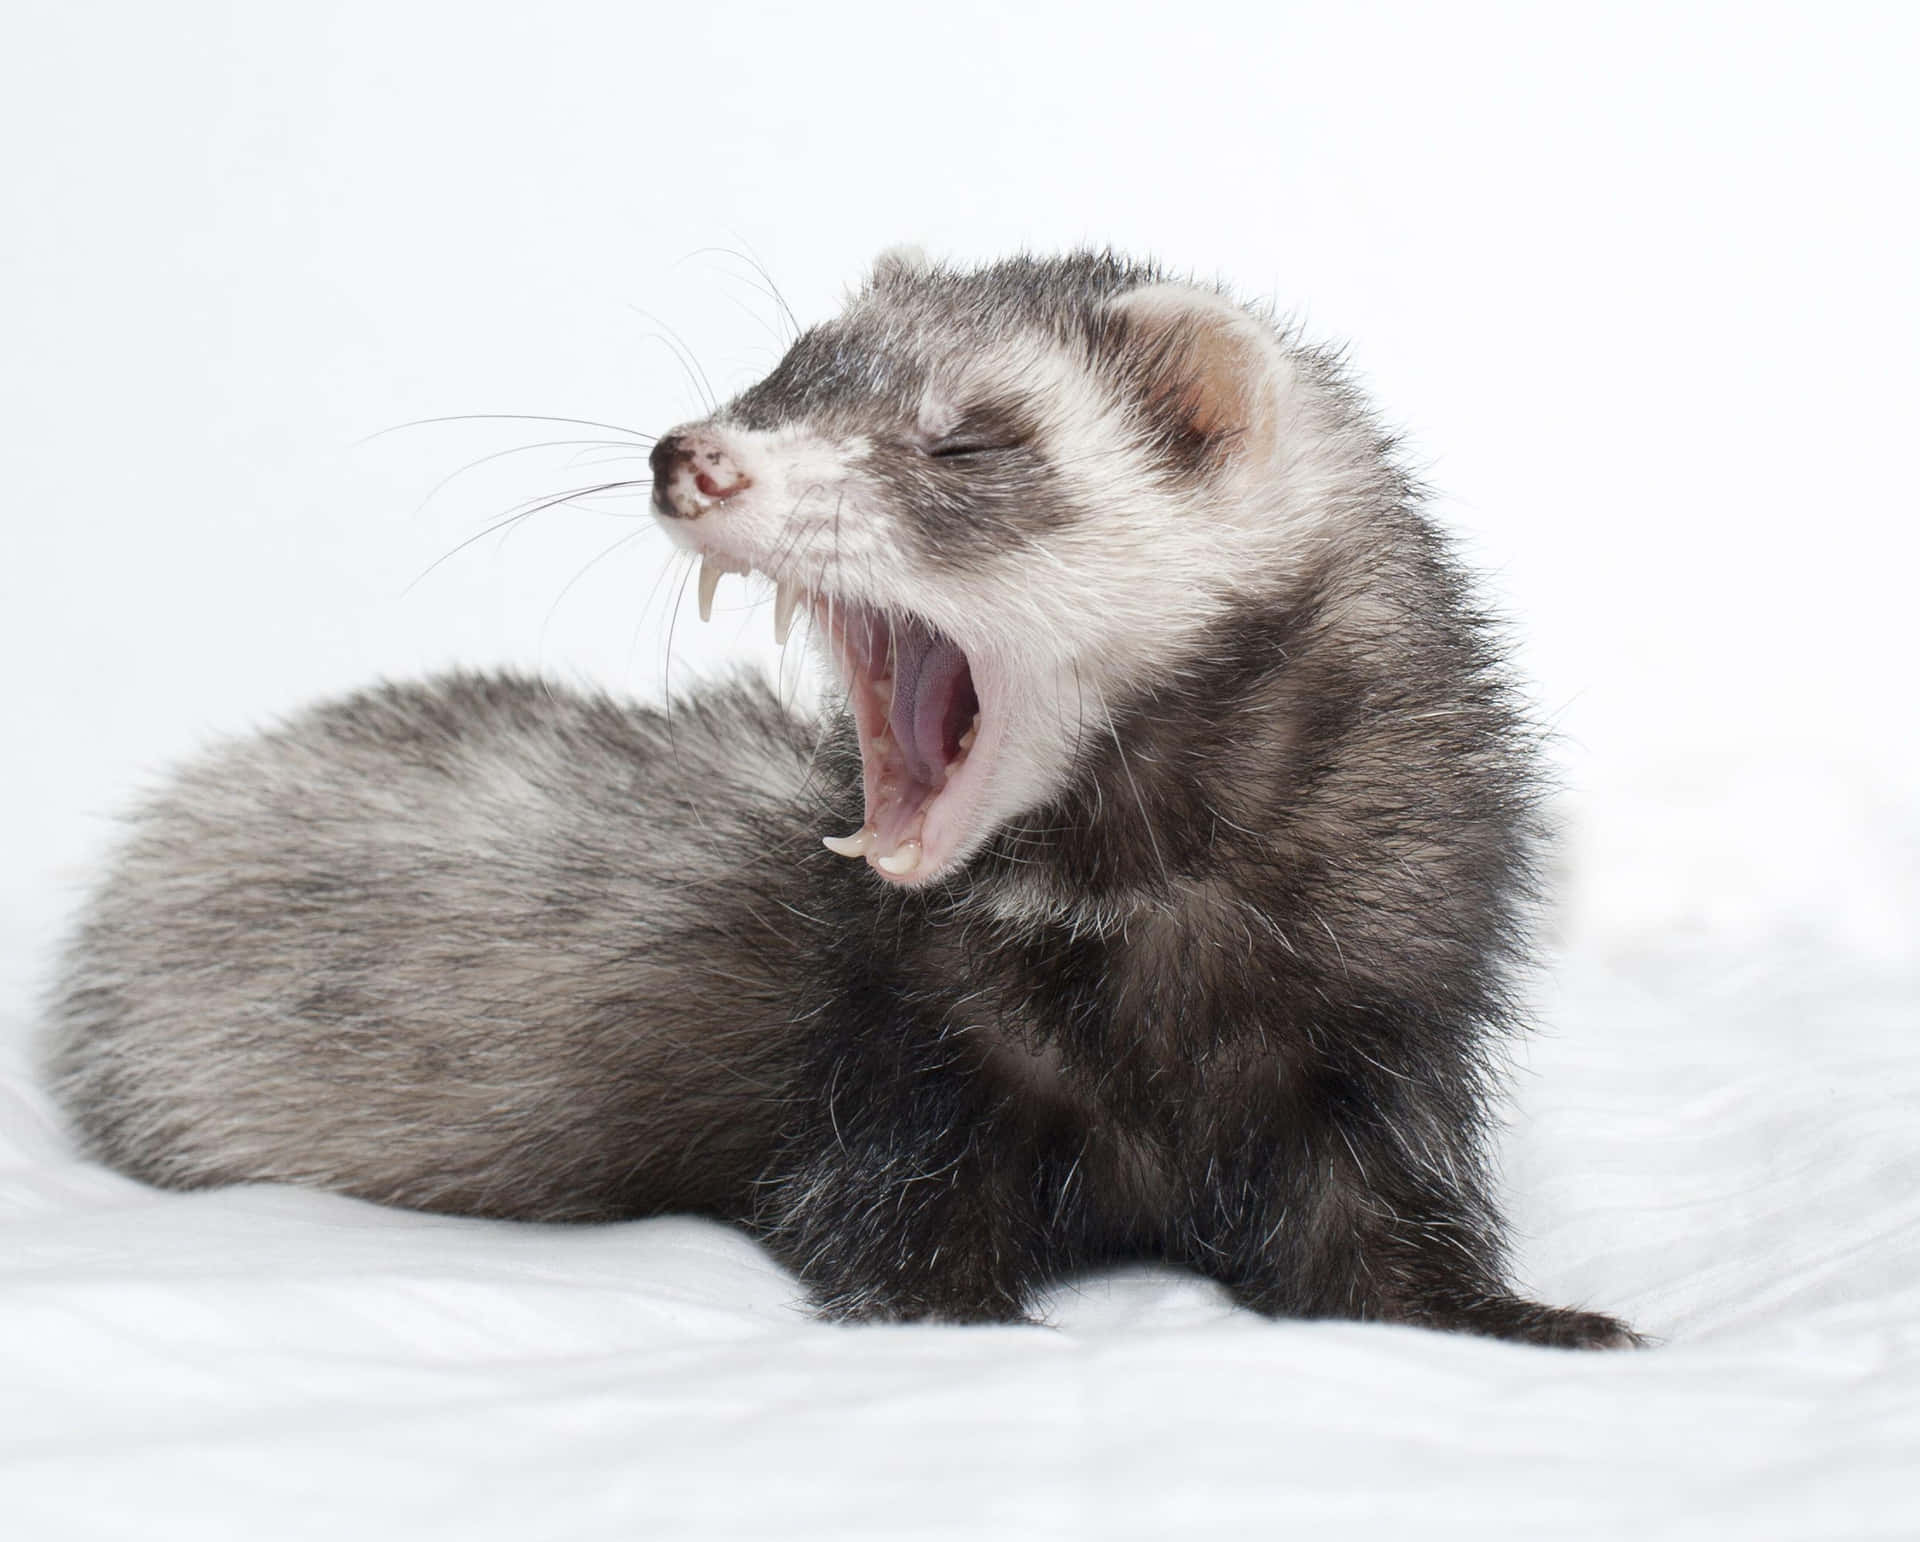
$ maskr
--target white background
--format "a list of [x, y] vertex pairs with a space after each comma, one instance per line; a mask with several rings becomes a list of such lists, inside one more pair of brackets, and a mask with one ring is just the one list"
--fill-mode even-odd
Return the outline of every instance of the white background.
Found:
[[[1268, 297], [1350, 353], [1517, 627], [1569, 791], [1559, 936], [1569, 959], [1629, 981], [1551, 1008], [1555, 1034], [1598, 1039], [1639, 1006], [1637, 1049], [1593, 1085], [1637, 1108], [1651, 1093], [1632, 1056], [1688, 1041], [1699, 1004], [1662, 986], [1705, 957], [1746, 1003], [1795, 1002], [1769, 1045], [1789, 1078], [1804, 1023], [1835, 1043], [1833, 982], [1882, 982], [1877, 1054], [1911, 1016], [1920, 900], [1914, 626], [1920, 7], [853, 6], [11, 4], [0, 59], [0, 655], [7, 680], [0, 841], [0, 975], [9, 1023], [20, 1026], [75, 894], [131, 792], [193, 746], [376, 676], [506, 661], [653, 696], [733, 652], [768, 658], [766, 608], [729, 583], [714, 627], [671, 621], [678, 578], [636, 492], [458, 547], [525, 498], [645, 469], [575, 445], [489, 462], [434, 491], [476, 457], [583, 430], [496, 420], [381, 432], [415, 419], [493, 412], [573, 416], [656, 432], [701, 410], [673, 337], [725, 395], [776, 358], [781, 322], [748, 253], [804, 321], [826, 316], [875, 251], [905, 239], [956, 260], [1108, 242]], [[1674, 1282], [1727, 1262], [1675, 1221], [1664, 1277], [1637, 1222], [1551, 1254], [1563, 1282], [1630, 1294], [1669, 1332], [1751, 1317], [1765, 1271], [1715, 1294]], [[1627, 1197], [1644, 1218], [1666, 1198], [1657, 1182]]]

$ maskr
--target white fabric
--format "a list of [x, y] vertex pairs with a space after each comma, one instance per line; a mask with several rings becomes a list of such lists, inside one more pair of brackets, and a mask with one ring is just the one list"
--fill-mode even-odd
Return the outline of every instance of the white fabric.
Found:
[[1914, 980], [1839, 953], [1776, 947], [1568, 964], [1544, 1012], [1554, 1029], [1526, 1049], [1507, 1161], [1525, 1276], [1544, 1298], [1616, 1309], [1667, 1342], [1647, 1353], [1579, 1356], [1390, 1328], [1267, 1322], [1231, 1308], [1205, 1283], [1164, 1270], [1099, 1277], [1053, 1298], [1051, 1329], [825, 1328], [798, 1312], [790, 1281], [740, 1234], [683, 1218], [579, 1230], [445, 1220], [280, 1189], [161, 1195], [77, 1160], [27, 1070], [21, 1011], [9, 1017], [0, 1114], [0, 1530], [12, 1537], [885, 1537], [1452, 1536], [1633, 1538], [1914, 1536], [1920, 1525], [1920, 1062], [1913, 1053]]

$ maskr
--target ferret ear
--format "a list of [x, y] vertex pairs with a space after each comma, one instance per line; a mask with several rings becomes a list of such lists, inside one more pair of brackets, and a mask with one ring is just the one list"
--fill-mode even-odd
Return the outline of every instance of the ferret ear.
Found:
[[1281, 400], [1291, 369], [1271, 330], [1246, 311], [1217, 292], [1165, 282], [1132, 290], [1111, 301], [1108, 309], [1124, 323], [1126, 351], [1150, 405], [1199, 456], [1216, 456], [1246, 465], [1264, 464], [1277, 449]]
[[870, 283], [876, 289], [883, 289], [903, 278], [923, 276], [932, 268], [931, 260], [923, 247], [916, 243], [905, 243], [892, 246], [879, 253], [872, 265]]

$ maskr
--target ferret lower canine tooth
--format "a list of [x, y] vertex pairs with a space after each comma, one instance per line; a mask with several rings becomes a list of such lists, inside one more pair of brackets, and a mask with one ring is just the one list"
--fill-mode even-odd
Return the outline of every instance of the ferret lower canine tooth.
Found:
[[774, 617], [774, 638], [777, 646], [784, 646], [790, 633], [792, 621], [800, 591], [798, 585], [784, 581], [777, 583]]
[[827, 849], [838, 855], [849, 858], [863, 858], [872, 848], [877, 838], [877, 831], [872, 824], [866, 824], [853, 834], [842, 837], [822, 837], [822, 843]]
[[920, 864], [923, 849], [920, 841], [910, 839], [900, 843], [894, 852], [887, 856], [876, 859], [876, 865], [888, 874], [898, 877], [912, 873]]
[[702, 557], [698, 583], [698, 608], [701, 622], [709, 622], [711, 618], [714, 596], [723, 570], [711, 557]]

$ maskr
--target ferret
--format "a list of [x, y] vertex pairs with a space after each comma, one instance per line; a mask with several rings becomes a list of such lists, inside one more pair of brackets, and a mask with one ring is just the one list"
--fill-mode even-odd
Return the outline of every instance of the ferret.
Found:
[[697, 566], [701, 614], [728, 573], [771, 579], [777, 633], [804, 617], [843, 694], [816, 722], [787, 711], [767, 684], [741, 678], [656, 709], [503, 674], [374, 687], [207, 754], [142, 807], [66, 950], [50, 1011], [50, 1082], [92, 1156], [169, 1189], [272, 1180], [460, 1215], [588, 1222], [695, 1211], [747, 1227], [831, 1320], [1025, 1321], [1050, 1283], [1132, 1259], [1186, 1266], [1261, 1314], [1410, 1324], [1568, 1348], [1639, 1343], [1615, 1317], [1525, 1300], [1509, 1282], [1488, 1137], [1502, 1046], [1513, 1028], [1542, 832], [1539, 749], [1491, 623], [1383, 429], [1335, 358], [1222, 291], [1110, 253], [1013, 257], [972, 271], [887, 253], [837, 318], [803, 332], [765, 380], [651, 447], [653, 514]]

